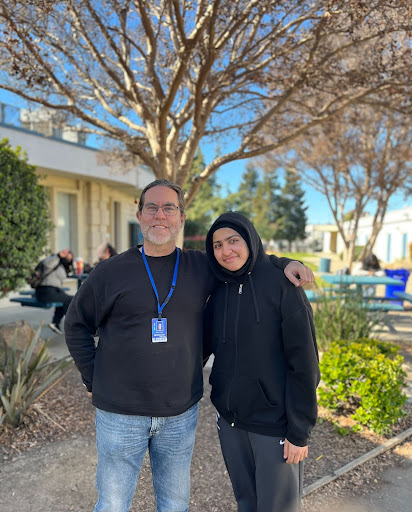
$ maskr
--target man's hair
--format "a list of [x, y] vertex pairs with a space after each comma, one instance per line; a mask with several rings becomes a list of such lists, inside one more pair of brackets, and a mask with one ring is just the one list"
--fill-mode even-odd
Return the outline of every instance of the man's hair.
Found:
[[111, 244], [107, 243], [106, 248], [108, 251], [109, 249], [110, 257], [114, 256], [118, 254], [114, 247]]
[[161, 186], [170, 188], [177, 193], [178, 199], [179, 207], [181, 214], [184, 212], [185, 206], [184, 194], [180, 186], [174, 182], [164, 179], [158, 179], [148, 184], [143, 190], [140, 197], [138, 206], [138, 210], [141, 212], [143, 208], [144, 204], [145, 194], [150, 188], [157, 186]]

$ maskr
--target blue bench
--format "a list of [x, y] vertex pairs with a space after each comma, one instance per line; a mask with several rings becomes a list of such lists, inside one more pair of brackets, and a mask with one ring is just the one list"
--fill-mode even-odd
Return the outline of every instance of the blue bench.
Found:
[[[368, 310], [373, 311], [403, 311], [404, 309], [402, 305], [384, 297], [364, 297], [364, 299], [370, 299], [364, 302], [364, 304]], [[305, 290], [307, 297], [310, 302], [317, 302], [323, 300], [335, 300], [343, 297], [342, 293], [337, 292], [336, 294], [331, 294], [323, 295], [312, 290]], [[410, 295], [411, 301], [412, 299], [412, 295]]]
[[12, 298], [11, 297], [10, 302], [15, 302], [19, 303], [23, 306], [34, 307], [38, 308], [49, 309], [53, 307], [59, 307], [63, 306], [63, 303], [59, 302], [40, 302], [34, 297], [15, 297], [17, 298]]
[[393, 293], [400, 299], [404, 301], [408, 301], [412, 303], [412, 294], [404, 292], [400, 292], [394, 291]]
[[388, 302], [387, 303], [383, 302], [375, 302], [371, 301], [366, 303], [368, 310], [373, 311], [404, 311], [404, 307], [400, 304]]
[[[27, 296], [33, 296], [33, 298], [35, 294], [35, 290], [23, 290], [19, 292], [21, 296], [22, 295]], [[68, 291], [71, 289], [67, 287], [64, 287], [60, 289], [64, 291]]]
[[310, 302], [314, 302], [318, 301], [321, 297], [319, 294], [312, 290], [304, 290], [308, 299]]

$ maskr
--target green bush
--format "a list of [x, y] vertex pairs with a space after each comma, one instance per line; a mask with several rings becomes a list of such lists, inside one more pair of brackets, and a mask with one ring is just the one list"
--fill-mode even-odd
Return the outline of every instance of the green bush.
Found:
[[39, 328], [28, 345], [19, 356], [16, 349], [17, 329], [14, 336], [14, 342], [11, 348], [4, 343], [4, 351], [0, 351], [0, 406], [0, 427], [3, 423], [15, 426], [21, 424], [24, 418], [29, 412], [30, 408], [37, 399], [49, 389], [62, 372], [71, 362], [69, 356], [53, 362], [47, 351], [47, 344], [43, 342], [36, 356], [35, 349], [39, 342], [41, 327]]
[[35, 168], [27, 163], [26, 159], [20, 148], [12, 149], [5, 138], [0, 143], [0, 262], [0, 297], [24, 284], [41, 257], [48, 242], [47, 237], [51, 224], [49, 219], [47, 190], [38, 183], [39, 178], [35, 172]]
[[406, 401], [407, 397], [402, 391], [406, 384], [405, 379], [406, 375], [402, 368], [403, 357], [399, 355], [397, 346], [365, 338], [354, 341], [336, 341], [331, 344], [329, 351], [324, 354], [320, 364], [322, 383], [318, 390], [319, 404], [331, 410], [335, 410], [341, 414], [350, 415], [359, 425], [363, 425], [380, 434], [391, 433], [391, 428], [404, 413], [402, 408]]
[[321, 350], [327, 350], [331, 343], [336, 340], [347, 339], [351, 340], [369, 337], [373, 329], [377, 326], [383, 324], [384, 316], [382, 312], [369, 310], [367, 304], [361, 296], [357, 293], [352, 293], [348, 292], [344, 293], [335, 292], [334, 296], [326, 292], [314, 307], [314, 321], [318, 345]]

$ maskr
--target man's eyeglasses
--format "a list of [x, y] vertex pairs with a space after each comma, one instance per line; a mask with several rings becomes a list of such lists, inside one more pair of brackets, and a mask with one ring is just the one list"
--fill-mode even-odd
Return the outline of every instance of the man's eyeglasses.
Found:
[[150, 215], [155, 215], [157, 212], [160, 207], [166, 216], [175, 216], [180, 209], [180, 208], [174, 205], [165, 205], [161, 207], [157, 205], [152, 203], [149, 203], [144, 205], [142, 209], [143, 213]]

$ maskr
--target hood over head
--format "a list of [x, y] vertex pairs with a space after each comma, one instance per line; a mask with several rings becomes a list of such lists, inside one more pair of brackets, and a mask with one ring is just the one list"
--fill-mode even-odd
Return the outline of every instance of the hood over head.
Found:
[[70, 250], [68, 254], [66, 257], [63, 257], [59, 256], [60, 260], [60, 262], [64, 268], [66, 272], [67, 276], [68, 275], [72, 272], [73, 272], [73, 254]]
[[[252, 271], [258, 258], [265, 254], [263, 248], [261, 240], [254, 226], [243, 214], [236, 212], [227, 212], [218, 217], [211, 227], [206, 238], [206, 250], [211, 267], [216, 277], [221, 280], [237, 280], [236, 277], [241, 276]], [[227, 227], [238, 232], [241, 237], [245, 240], [248, 246], [250, 254], [248, 260], [242, 268], [235, 272], [230, 271], [222, 267], [217, 261], [214, 255], [213, 244], [213, 234], [216, 230]]]

